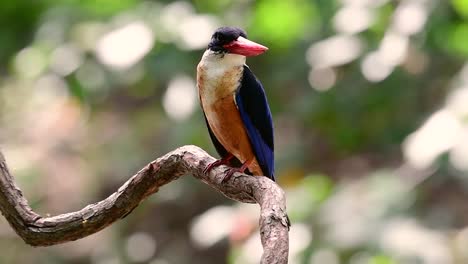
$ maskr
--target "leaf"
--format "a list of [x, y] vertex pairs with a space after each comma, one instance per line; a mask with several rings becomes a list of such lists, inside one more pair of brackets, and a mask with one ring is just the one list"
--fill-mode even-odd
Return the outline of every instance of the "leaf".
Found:
[[460, 23], [455, 25], [451, 28], [451, 29], [449, 33], [448, 43], [449, 49], [463, 56], [468, 57], [468, 23]]
[[318, 174], [313, 174], [305, 177], [302, 184], [307, 191], [310, 195], [311, 200], [314, 202], [322, 202], [326, 200], [331, 194], [333, 190], [333, 183], [329, 177], [324, 175]]
[[457, 13], [458, 13], [462, 16], [466, 18], [468, 18], [468, 0], [452, 0], [451, 2], [453, 7]]
[[312, 2], [300, 0], [289, 1], [277, 0], [271, 1], [261, 1], [257, 6], [255, 12], [254, 23], [249, 31], [254, 33], [252, 35], [257, 35], [274, 45], [282, 47], [286, 47], [293, 43], [302, 37], [313, 34], [316, 30], [319, 24], [318, 11]]
[[382, 255], [379, 255], [372, 257], [369, 263], [372, 264], [396, 264], [396, 263], [390, 256]]

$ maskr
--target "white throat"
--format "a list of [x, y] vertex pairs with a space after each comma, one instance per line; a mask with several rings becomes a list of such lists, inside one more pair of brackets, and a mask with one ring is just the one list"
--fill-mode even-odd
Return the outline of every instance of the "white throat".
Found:
[[208, 49], [205, 52], [198, 66], [198, 76], [200, 97], [207, 103], [212, 103], [228, 95], [233, 94], [238, 87], [240, 82], [243, 70], [243, 66], [246, 61], [246, 57], [242, 55], [232, 54], [223, 54], [214, 52]]
[[244, 65], [246, 61], [246, 57], [242, 55], [226, 53], [218, 53], [209, 49], [204, 52], [201, 62], [200, 63], [200, 64], [204, 64], [204, 66], [209, 67], [214, 67], [219, 68], [217, 67], [228, 68], [235, 67]]

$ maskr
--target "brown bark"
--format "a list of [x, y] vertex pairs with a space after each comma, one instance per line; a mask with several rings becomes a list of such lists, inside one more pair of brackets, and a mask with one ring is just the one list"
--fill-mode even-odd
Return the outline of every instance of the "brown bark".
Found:
[[50, 217], [43, 217], [33, 211], [21, 191], [16, 185], [7, 167], [4, 157], [0, 150], [0, 210], [17, 234], [28, 244], [35, 246], [48, 246], [82, 238], [97, 232], [130, 213], [140, 202], [150, 195], [158, 191], [160, 187], [184, 175], [190, 174], [207, 184], [231, 199], [248, 203], [258, 203], [261, 209], [260, 218], [260, 229], [261, 239], [264, 250], [261, 263], [288, 263], [288, 227], [289, 222], [286, 215], [284, 193], [278, 185], [266, 177], [255, 177], [237, 173], [223, 184], [222, 181], [225, 175], [226, 167], [222, 166], [214, 169], [208, 174], [203, 174], [203, 169], [215, 159], [196, 146], [183, 146], [153, 161], [134, 175], [115, 192], [102, 201], [89, 205], [78, 211]]

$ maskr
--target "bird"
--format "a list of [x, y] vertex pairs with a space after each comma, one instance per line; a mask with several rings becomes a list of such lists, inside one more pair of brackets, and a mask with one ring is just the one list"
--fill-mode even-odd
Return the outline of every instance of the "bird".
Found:
[[236, 172], [246, 173], [255, 176], [265, 176], [274, 181], [274, 136], [272, 116], [264, 88], [261, 83], [246, 64], [246, 58], [259, 55], [267, 51], [267, 47], [249, 40], [245, 31], [237, 27], [221, 27], [214, 32], [210, 42], [197, 67], [197, 85], [200, 102], [210, 137], [221, 159], [215, 161], [207, 165], [204, 172], [208, 173], [213, 168], [222, 165], [232, 166], [226, 173], [222, 182], [226, 182]]

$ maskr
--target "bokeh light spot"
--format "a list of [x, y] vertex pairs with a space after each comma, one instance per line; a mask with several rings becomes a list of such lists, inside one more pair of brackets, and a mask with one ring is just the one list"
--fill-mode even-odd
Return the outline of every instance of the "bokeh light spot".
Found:
[[444, 109], [436, 112], [427, 120], [423, 126], [408, 136], [403, 145], [403, 152], [408, 162], [415, 167], [423, 169], [428, 168], [439, 155], [453, 147], [461, 130], [461, 125], [459, 120], [450, 112]]
[[387, 32], [382, 41], [378, 50], [379, 56], [384, 63], [392, 66], [396, 66], [402, 63], [406, 59], [409, 42], [408, 37], [394, 32]]
[[337, 35], [316, 43], [309, 48], [307, 52], [307, 60], [310, 65], [316, 67], [320, 68], [324, 68], [336, 66], [341, 65], [348, 63], [352, 61], [359, 56], [362, 50], [363, 46], [361, 41], [358, 37], [354, 36], [346, 35]]
[[18, 75], [25, 78], [32, 78], [36, 77], [42, 73], [45, 69], [46, 65], [46, 56], [42, 51], [37, 48], [33, 47], [29, 47], [20, 51], [16, 56], [14, 62], [14, 68]]
[[51, 59], [50, 66], [52, 70], [61, 75], [64, 76], [68, 75], [77, 69], [81, 65], [82, 61], [82, 55], [78, 49], [72, 45], [62, 45], [53, 51], [51, 55]]
[[130, 67], [142, 59], [152, 48], [154, 41], [154, 35], [151, 29], [141, 21], [136, 21], [109, 32], [100, 38], [95, 48], [96, 55], [101, 62], [113, 68], [120, 69], [125, 69]]
[[309, 76], [309, 82], [312, 87], [313, 88], [319, 91], [325, 91], [330, 89], [335, 83], [337, 78], [335, 70], [331, 68], [314, 68], [310, 71]]
[[364, 58], [361, 65], [361, 70], [363, 74], [366, 79], [372, 82], [379, 82], [383, 80], [389, 76], [393, 70], [393, 67], [385, 63], [382, 59], [377, 52], [372, 52], [367, 55]]
[[330, 264], [339, 264], [340, 262], [339, 257], [336, 252], [330, 249], [322, 248], [321, 249], [317, 249], [311, 256], [309, 260], [309, 264], [325, 264], [323, 263]]
[[195, 108], [196, 104], [196, 91], [195, 89], [196, 85], [194, 81], [190, 78], [186, 76], [177, 76], [170, 82], [166, 91], [163, 98], [163, 105], [166, 112], [171, 118], [177, 121], [181, 121], [187, 119], [193, 112]]
[[233, 220], [235, 217], [235, 213], [234, 208], [227, 206], [218, 206], [208, 210], [201, 215], [194, 219], [190, 232], [190, 236], [192, 240], [197, 245], [203, 248], [210, 247], [221, 239], [227, 236], [233, 227]]
[[218, 28], [220, 24], [215, 16], [208, 15], [192, 15], [181, 21], [179, 21], [179, 34], [180, 42], [176, 42], [181, 48], [189, 50], [206, 48], [209, 42], [214, 31]]
[[417, 1], [406, 1], [400, 5], [395, 12], [394, 17], [394, 29], [401, 34], [410, 35], [420, 32], [426, 22], [428, 13], [424, 5]]
[[373, 10], [361, 6], [349, 5], [344, 7], [338, 11], [333, 19], [333, 23], [336, 30], [342, 33], [353, 34], [358, 33], [365, 30], [370, 26], [374, 19]]
[[132, 234], [127, 240], [126, 245], [126, 253], [129, 259], [133, 262], [144, 262], [149, 260], [155, 254], [157, 244], [154, 238], [148, 234], [141, 232]]

